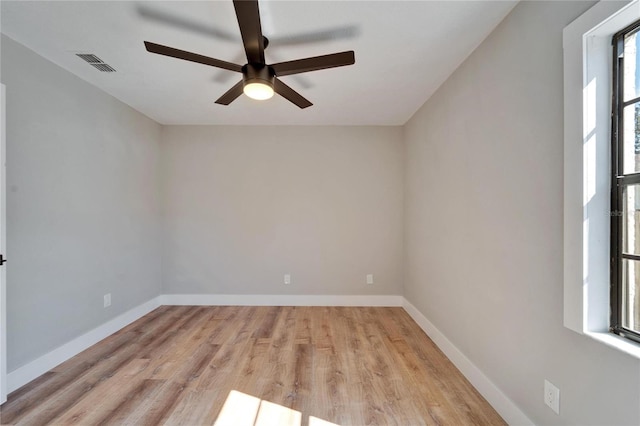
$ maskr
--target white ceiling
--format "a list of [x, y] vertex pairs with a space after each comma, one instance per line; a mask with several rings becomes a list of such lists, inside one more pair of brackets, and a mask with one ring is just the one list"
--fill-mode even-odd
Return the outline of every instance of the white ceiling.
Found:
[[[162, 124], [300, 125], [403, 125], [516, 4], [509, 1], [260, 1], [263, 34], [272, 40], [265, 54], [269, 63], [350, 50], [355, 50], [356, 65], [281, 78], [315, 104], [303, 111], [279, 96], [261, 102], [242, 96], [227, 107], [213, 102], [241, 78], [240, 74], [146, 52], [143, 44], [145, 40], [241, 64], [245, 63], [240, 35], [231, 0], [207, 1], [104, 1], [1, 1], [1, 29], [5, 34]], [[115, 73], [99, 72], [77, 57], [74, 53], [93, 53], [115, 68]], [[319, 33], [335, 29], [332, 39], [296, 45], [284, 42], [295, 36]]]

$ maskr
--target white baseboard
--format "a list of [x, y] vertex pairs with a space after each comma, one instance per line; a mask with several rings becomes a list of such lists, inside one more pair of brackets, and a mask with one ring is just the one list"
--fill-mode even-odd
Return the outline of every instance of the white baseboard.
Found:
[[160, 296], [161, 305], [181, 305], [246, 306], [370, 306], [399, 307], [403, 305], [403, 297], [398, 295], [249, 295], [207, 294], [196, 295], [188, 294], [168, 294]]
[[403, 307], [412, 318], [433, 341], [478, 391], [493, 407], [503, 418], [510, 425], [535, 425], [532, 421], [476, 366], [434, 325], [414, 306], [410, 302], [403, 298]]
[[63, 362], [71, 358], [84, 350], [128, 325], [160, 306], [159, 296], [148, 301], [126, 312], [98, 327], [82, 335], [25, 365], [7, 374], [7, 392], [10, 393], [28, 383]]

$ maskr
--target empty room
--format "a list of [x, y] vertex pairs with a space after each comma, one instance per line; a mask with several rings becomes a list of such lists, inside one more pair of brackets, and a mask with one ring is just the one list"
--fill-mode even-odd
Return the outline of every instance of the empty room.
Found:
[[296, 1], [274, 0], [159, 1], [0, 1], [0, 6], [0, 119], [0, 424], [11, 425], [342, 425], [640, 425], [640, 1]]

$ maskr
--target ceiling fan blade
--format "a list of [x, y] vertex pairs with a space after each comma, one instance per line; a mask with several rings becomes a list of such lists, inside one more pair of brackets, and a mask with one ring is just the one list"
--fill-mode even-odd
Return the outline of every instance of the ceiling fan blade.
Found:
[[149, 52], [171, 57], [202, 64], [237, 72], [242, 72], [242, 66], [240, 65], [217, 59], [189, 52], [146, 41], [144, 43], [146, 48]]
[[305, 98], [280, 80], [276, 78], [274, 82], [274, 91], [282, 96], [302, 109], [306, 108], [313, 105], [310, 101]]
[[241, 80], [214, 102], [223, 105], [229, 105], [233, 101], [239, 97], [243, 92], [243, 81]]
[[253, 63], [265, 64], [264, 49], [264, 39], [262, 34], [258, 4], [258, 0], [235, 0], [233, 1], [240, 30], [248, 62]]
[[[235, 75], [228, 73], [224, 70], [218, 70], [213, 77], [213, 81], [220, 83], [228, 83], [231, 79], [235, 77]], [[245, 61], [245, 54], [243, 50], [241, 52], [238, 48], [238, 52], [232, 60], [234, 63], [243, 62]]]
[[347, 51], [343, 52], [319, 56], [296, 60], [278, 63], [269, 66], [275, 71], [276, 76], [283, 76], [307, 72], [330, 68], [351, 65], [355, 63], [355, 56], [354, 51]]

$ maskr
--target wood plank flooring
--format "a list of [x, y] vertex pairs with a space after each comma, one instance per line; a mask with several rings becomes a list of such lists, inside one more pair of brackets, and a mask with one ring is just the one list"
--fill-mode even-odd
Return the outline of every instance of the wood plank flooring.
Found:
[[0, 407], [0, 424], [80, 424], [103, 425], [127, 424], [144, 425], [170, 424], [203, 425], [320, 425], [504, 425], [504, 421], [439, 350], [402, 308], [304, 307], [221, 307], [163, 306], [9, 395], [8, 401]]

